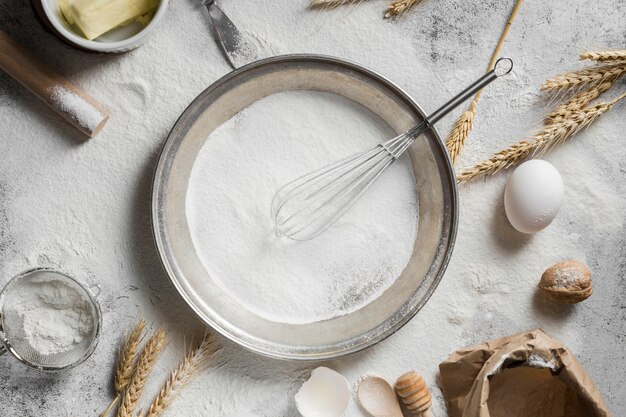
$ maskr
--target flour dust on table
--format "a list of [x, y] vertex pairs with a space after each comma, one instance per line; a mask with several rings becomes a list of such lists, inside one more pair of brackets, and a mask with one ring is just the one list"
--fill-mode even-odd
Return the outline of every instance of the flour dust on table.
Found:
[[417, 231], [419, 214], [414, 174], [408, 157], [400, 158], [337, 223], [320, 236], [310, 241], [297, 242], [276, 235], [270, 213], [271, 201], [277, 190], [285, 183], [337, 159], [368, 148], [396, 135], [387, 125], [369, 110], [345, 98], [329, 93], [301, 91], [278, 93], [254, 103], [211, 133], [197, 156], [189, 181], [186, 199], [186, 214], [191, 237], [197, 253], [207, 272], [218, 286], [244, 308], [268, 320], [285, 323], [300, 324], [329, 319], [353, 312], [368, 304], [390, 287], [405, 267], [412, 253]]

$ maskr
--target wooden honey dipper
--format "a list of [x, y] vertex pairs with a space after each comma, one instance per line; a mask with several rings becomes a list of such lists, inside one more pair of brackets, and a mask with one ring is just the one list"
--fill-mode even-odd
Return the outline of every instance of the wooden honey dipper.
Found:
[[409, 371], [397, 379], [395, 386], [395, 390], [397, 394], [401, 399], [406, 408], [410, 411], [413, 416], [418, 417], [432, 417], [432, 413], [429, 409], [432, 404], [432, 395], [425, 382], [424, 378], [414, 371]]
[[78, 129], [89, 137], [97, 135], [102, 129], [109, 118], [109, 114], [105, 107], [79, 88], [45, 65], [26, 51], [3, 31], [0, 29], [0, 68], [6, 72], [37, 96]]

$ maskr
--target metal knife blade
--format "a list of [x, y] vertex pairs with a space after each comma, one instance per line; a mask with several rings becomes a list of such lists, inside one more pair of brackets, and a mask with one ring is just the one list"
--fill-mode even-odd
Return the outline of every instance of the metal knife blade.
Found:
[[213, 34], [214, 38], [221, 48], [229, 64], [235, 69], [254, 61], [258, 60], [258, 52], [256, 47], [250, 43], [223, 11], [213, 0], [205, 0], [204, 3], [208, 10], [212, 22]]

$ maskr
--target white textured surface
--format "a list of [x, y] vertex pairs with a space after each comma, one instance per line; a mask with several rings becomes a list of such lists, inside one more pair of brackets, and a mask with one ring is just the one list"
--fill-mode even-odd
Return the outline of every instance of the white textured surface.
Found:
[[[111, 119], [100, 136], [84, 144], [73, 129], [5, 74], [0, 75], [0, 282], [33, 265], [60, 266], [83, 280], [100, 284], [105, 326], [100, 344], [92, 357], [77, 369], [58, 375], [41, 374], [5, 357], [0, 358], [0, 407], [3, 416], [82, 416], [98, 414], [110, 399], [112, 363], [124, 330], [142, 313], [151, 323], [167, 325], [176, 340], [155, 370], [155, 384], [174, 364], [183, 336], [201, 327], [173, 290], [160, 267], [150, 234], [149, 195], [151, 177], [158, 151], [177, 116], [198, 93], [229, 70], [208, 33], [207, 17], [192, 0], [174, 1], [161, 31], [136, 51], [116, 56], [93, 55], [74, 50], [42, 31], [25, 2], [0, 0], [0, 26], [111, 109]], [[565, 186], [565, 204], [552, 225], [532, 238], [515, 233], [507, 223], [502, 203], [505, 175], [462, 187], [459, 235], [453, 259], [444, 280], [421, 313], [393, 337], [364, 352], [325, 364], [344, 373], [352, 384], [363, 374], [376, 373], [392, 380], [411, 367], [423, 373], [435, 388], [438, 363], [457, 347], [539, 326], [571, 347], [596, 382], [616, 416], [626, 415], [626, 355], [626, 247], [624, 242], [626, 203], [626, 103], [622, 103], [574, 140], [546, 157], [561, 171]], [[261, 3], [253, 0], [224, 0], [224, 8], [239, 25], [273, 43], [277, 52], [314, 52], [342, 56], [370, 67], [393, 79], [430, 110], [482, 72], [511, 5], [501, 1], [427, 0], [401, 22], [383, 22], [380, 2], [328, 13], [305, 12], [305, 0], [279, 0]], [[475, 129], [461, 162], [467, 165], [520, 138], [539, 121], [546, 102], [536, 90], [545, 77], [575, 67], [579, 50], [626, 46], [624, 0], [593, 2], [578, 0], [567, 2], [526, 1], [502, 51], [517, 61], [514, 75], [492, 86], [481, 100]], [[224, 367], [203, 375], [183, 393], [168, 415], [183, 417], [252, 411], [261, 417], [296, 416], [293, 395], [314, 364], [286, 363], [263, 359], [224, 341]], [[577, 307], [552, 307], [536, 297], [535, 288], [543, 269], [565, 257], [587, 261], [594, 276], [594, 296]], [[434, 388], [436, 414], [443, 415], [440, 390]], [[347, 412], [348, 417], [364, 416], [353, 400]], [[448, 117], [439, 127], [446, 134], [455, 117]]]

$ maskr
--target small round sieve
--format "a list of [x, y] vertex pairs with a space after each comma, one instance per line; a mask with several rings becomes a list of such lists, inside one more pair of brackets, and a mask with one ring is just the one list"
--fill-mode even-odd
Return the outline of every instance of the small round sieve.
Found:
[[[34, 268], [26, 271], [12, 278], [5, 286], [0, 293], [0, 355], [8, 351], [21, 362], [34, 368], [47, 371], [59, 371], [74, 367], [87, 359], [95, 349], [99, 337], [101, 325], [101, 311], [93, 293], [81, 283], [66, 274], [47, 268]], [[41, 352], [32, 345], [33, 341], [28, 336], [25, 329], [28, 325], [26, 316], [17, 312], [16, 307], [31, 302], [37, 302], [56, 311], [62, 311], [73, 307], [64, 303], [61, 299], [51, 300], [43, 297], [51, 294], [51, 290], [58, 292], [65, 292], [81, 297], [81, 312], [71, 311], [63, 320], [74, 321], [66, 324], [86, 323], [86, 329], [65, 348], [56, 352]], [[53, 336], [51, 328], [48, 334], [45, 327], [37, 337], [45, 342]]]

